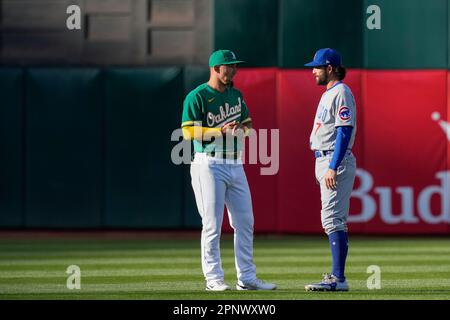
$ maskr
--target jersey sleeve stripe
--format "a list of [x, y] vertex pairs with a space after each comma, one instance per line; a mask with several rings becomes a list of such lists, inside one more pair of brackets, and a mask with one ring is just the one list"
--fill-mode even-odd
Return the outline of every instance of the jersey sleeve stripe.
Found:
[[241, 122], [243, 124], [249, 122], [253, 121], [252, 120], [250, 117]]
[[194, 125], [194, 121], [186, 121], [182, 123], [181, 126], [181, 127]]

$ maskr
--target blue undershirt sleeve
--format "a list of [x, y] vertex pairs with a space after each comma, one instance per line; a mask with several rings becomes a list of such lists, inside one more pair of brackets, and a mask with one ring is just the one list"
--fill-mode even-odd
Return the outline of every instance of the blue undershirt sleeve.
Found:
[[339, 126], [341, 127], [337, 127], [337, 134], [334, 152], [333, 155], [331, 162], [329, 166], [330, 169], [337, 170], [344, 157], [351, 138], [352, 132], [353, 127], [349, 126]]

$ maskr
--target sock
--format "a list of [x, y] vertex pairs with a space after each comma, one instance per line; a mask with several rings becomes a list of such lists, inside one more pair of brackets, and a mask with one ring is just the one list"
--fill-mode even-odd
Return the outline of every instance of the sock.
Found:
[[337, 231], [328, 235], [329, 239], [332, 257], [332, 274], [336, 276], [340, 281], [344, 281], [345, 279], [344, 273], [345, 269], [345, 265], [348, 249], [348, 240], [347, 233], [343, 231]]

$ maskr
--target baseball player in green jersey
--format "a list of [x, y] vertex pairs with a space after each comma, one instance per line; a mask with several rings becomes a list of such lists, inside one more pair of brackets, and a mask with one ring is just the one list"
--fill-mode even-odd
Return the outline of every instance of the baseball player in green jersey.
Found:
[[350, 198], [355, 177], [356, 161], [351, 149], [354, 143], [356, 131], [356, 106], [354, 97], [349, 87], [342, 82], [346, 74], [346, 70], [342, 65], [341, 56], [335, 49], [325, 48], [317, 51], [312, 62], [304, 65], [313, 68], [312, 72], [318, 85], [326, 86], [326, 90], [323, 94], [319, 102], [310, 138], [310, 147], [313, 151], [316, 159], [315, 168], [315, 175], [320, 186], [322, 207], [321, 214], [322, 226], [329, 239], [332, 258], [332, 272], [325, 274], [322, 282], [305, 285], [306, 291], [348, 291], [349, 289], [344, 273], [345, 265], [348, 249], [347, 226]]
[[234, 88], [232, 82], [237, 70], [237, 65], [242, 63], [231, 50], [219, 50], [212, 53], [209, 60], [210, 74], [209, 81], [199, 86], [188, 94], [184, 102], [181, 126], [184, 138], [193, 140], [195, 154], [191, 167], [191, 177], [198, 210], [202, 220], [201, 247], [202, 270], [206, 281], [206, 290], [217, 291], [231, 290], [230, 286], [225, 283], [220, 253], [220, 238], [225, 204], [229, 215], [230, 224], [234, 230], [235, 265], [237, 272], [237, 290], [274, 290], [276, 285], [265, 282], [257, 278], [255, 265], [253, 261], [253, 229], [254, 221], [250, 190], [243, 167], [242, 156], [242, 146], [244, 137], [249, 134], [252, 123], [248, 109], [243, 99], [241, 92]]

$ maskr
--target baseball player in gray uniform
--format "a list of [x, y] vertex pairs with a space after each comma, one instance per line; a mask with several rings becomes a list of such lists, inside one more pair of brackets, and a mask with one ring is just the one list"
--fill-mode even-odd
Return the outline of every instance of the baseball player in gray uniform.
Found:
[[202, 219], [201, 250], [202, 268], [206, 282], [206, 290], [215, 291], [231, 290], [230, 286], [225, 283], [220, 254], [220, 238], [225, 204], [228, 210], [230, 224], [234, 230], [235, 264], [238, 278], [236, 290], [272, 290], [276, 288], [275, 284], [267, 283], [257, 278], [255, 265], [253, 261], [253, 225], [254, 221], [250, 191], [241, 159], [243, 137], [249, 134], [252, 123], [247, 107], [240, 91], [232, 87], [232, 81], [237, 71], [237, 64], [242, 63], [231, 50], [219, 50], [212, 53], [209, 60], [210, 78], [207, 83], [202, 84], [188, 94], [183, 104], [182, 129], [184, 138], [193, 140], [195, 153], [194, 160], [191, 165], [192, 184], [199, 213]]
[[340, 54], [335, 49], [325, 48], [317, 51], [312, 62], [304, 65], [313, 68], [312, 72], [318, 85], [326, 86], [326, 90], [321, 97], [317, 110], [312, 131], [310, 137], [310, 147], [315, 156], [315, 176], [320, 187], [322, 208], [321, 213], [322, 226], [329, 239], [332, 258], [332, 272], [324, 274], [322, 282], [305, 285], [306, 291], [348, 291], [349, 287], [344, 274], [348, 248], [347, 225], [350, 197], [355, 179], [356, 161], [351, 149], [354, 143], [356, 131], [356, 107], [353, 95], [349, 87], [341, 81], [345, 78], [346, 70], [342, 65]]

